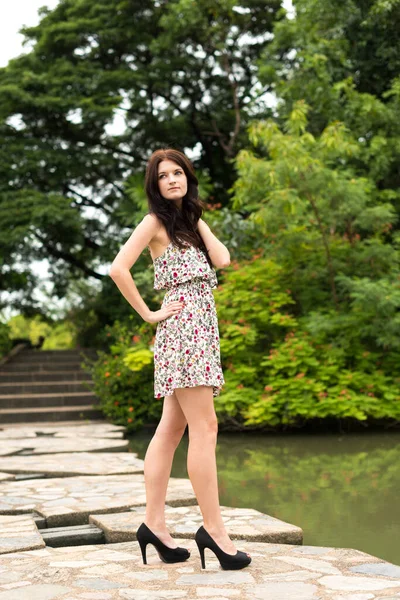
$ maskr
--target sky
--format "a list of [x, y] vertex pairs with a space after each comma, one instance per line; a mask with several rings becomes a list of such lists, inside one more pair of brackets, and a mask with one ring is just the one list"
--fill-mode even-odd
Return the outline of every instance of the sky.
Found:
[[35, 25], [39, 22], [38, 9], [44, 5], [51, 9], [55, 8], [59, 0], [13, 0], [6, 2], [3, 0], [0, 7], [0, 67], [5, 66], [11, 58], [13, 58], [24, 52], [24, 47], [22, 46], [23, 36], [17, 32], [21, 27], [26, 25], [31, 26]]
[[[22, 46], [23, 36], [17, 32], [21, 27], [26, 25], [31, 26], [35, 25], [39, 22], [38, 9], [43, 6], [53, 9], [57, 6], [59, 0], [12, 0], [9, 2], [2, 0], [0, 7], [0, 67], [5, 66], [11, 58], [14, 58], [24, 51], [24, 47]], [[291, 10], [291, 0], [284, 0], [283, 4], [287, 10]]]

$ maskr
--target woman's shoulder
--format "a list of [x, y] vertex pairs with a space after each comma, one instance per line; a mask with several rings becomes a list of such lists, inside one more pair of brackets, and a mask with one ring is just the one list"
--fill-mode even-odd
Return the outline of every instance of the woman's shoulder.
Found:
[[154, 236], [158, 236], [159, 233], [163, 226], [162, 222], [161, 221], [155, 213], [148, 213], [143, 217], [142, 221], [145, 225], [146, 224], [149, 229], [152, 230]]
[[157, 224], [157, 225], [161, 224], [161, 222], [157, 215], [154, 213], [148, 213], [144, 215], [143, 220], [145, 220], [149, 222], [153, 222]]
[[149, 250], [151, 257], [159, 255], [165, 248], [170, 242], [169, 237], [164, 225], [155, 213], [148, 213], [143, 217], [143, 222], [146, 222], [153, 235], [147, 246]]

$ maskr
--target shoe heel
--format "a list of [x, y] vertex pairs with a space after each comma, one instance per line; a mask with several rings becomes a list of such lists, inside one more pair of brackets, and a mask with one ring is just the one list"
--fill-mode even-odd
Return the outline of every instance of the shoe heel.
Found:
[[141, 551], [143, 562], [143, 564], [147, 565], [147, 559], [146, 555], [147, 543], [141, 540], [140, 539], [139, 543]]
[[202, 525], [195, 535], [195, 540], [199, 549], [200, 554], [202, 561], [202, 567], [205, 568], [204, 553], [204, 548], [207, 547], [215, 554], [219, 561], [220, 565], [223, 569], [229, 569], [236, 570], [244, 568], [251, 563], [251, 559], [244, 551], [237, 551], [235, 555], [233, 555], [226, 553], [217, 545], [215, 541], [205, 529]]
[[173, 563], [185, 561], [189, 558], [190, 552], [186, 549], [179, 547], [173, 549], [168, 547], [149, 529], [145, 523], [142, 523], [139, 527], [136, 533], [136, 537], [141, 549], [142, 556], [144, 565], [147, 565], [146, 554], [146, 549], [148, 544], [153, 545], [156, 549], [160, 559], [167, 563]]
[[203, 569], [205, 569], [206, 568], [205, 563], [205, 557], [204, 548], [206, 548], [202, 545], [196, 540], [196, 544], [197, 544], [201, 559], [201, 564]]

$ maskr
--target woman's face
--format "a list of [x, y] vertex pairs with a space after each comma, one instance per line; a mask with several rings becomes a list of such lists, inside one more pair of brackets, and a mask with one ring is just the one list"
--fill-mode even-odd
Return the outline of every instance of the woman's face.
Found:
[[187, 193], [187, 178], [183, 168], [175, 162], [168, 159], [160, 162], [158, 166], [158, 184], [160, 193], [164, 198], [175, 202], [179, 208], [181, 207], [182, 199]]

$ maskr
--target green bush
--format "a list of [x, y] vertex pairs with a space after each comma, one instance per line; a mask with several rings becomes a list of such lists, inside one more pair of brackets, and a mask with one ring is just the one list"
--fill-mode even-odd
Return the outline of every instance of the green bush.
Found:
[[283, 290], [283, 273], [281, 268], [271, 260], [261, 258], [260, 251], [250, 260], [241, 262], [232, 261], [230, 268], [224, 274], [224, 281], [214, 293], [218, 313], [222, 364], [224, 373], [225, 384], [221, 395], [216, 398], [215, 407], [221, 425], [231, 428], [244, 428], [244, 414], [263, 394], [263, 380], [260, 362], [265, 351], [273, 342], [281, 340], [286, 331], [295, 325], [296, 321], [287, 311], [294, 302], [288, 290]]
[[11, 339], [23, 338], [29, 340], [33, 345], [37, 345], [41, 336], [45, 337], [41, 350], [52, 350], [71, 349], [76, 346], [76, 328], [72, 322], [66, 319], [57, 321], [45, 320], [40, 314], [30, 318], [21, 315], [16, 315], [8, 321]]
[[[400, 418], [400, 355], [395, 348], [386, 349], [377, 347], [364, 328], [355, 326], [363, 320], [358, 305], [351, 307], [344, 317], [332, 309], [320, 310], [301, 317], [299, 307], [286, 285], [292, 275], [270, 258], [264, 258], [261, 249], [252, 259], [239, 263], [234, 260], [220, 279], [220, 285], [214, 292], [218, 313], [222, 363], [225, 383], [220, 395], [215, 398], [215, 407], [221, 429], [275, 429], [301, 426], [314, 420], [347, 419], [360, 422], [379, 421], [399, 422]], [[154, 373], [153, 347], [155, 328], [151, 324], [134, 325], [133, 318], [123, 323], [117, 321], [103, 332], [104, 349], [91, 368], [97, 394], [104, 414], [114, 422], [134, 430], [149, 422], [158, 422], [163, 403], [153, 397]]]
[[[341, 297], [340, 311], [327, 301], [326, 295], [318, 296], [316, 290], [288, 260], [280, 261], [269, 248], [257, 247], [251, 259], [232, 260], [229, 268], [220, 273], [219, 286], [214, 292], [218, 316], [222, 364], [225, 384], [214, 404], [221, 428], [232, 429], [275, 429], [302, 426], [313, 421], [341, 419], [365, 423], [379, 421], [394, 423], [400, 421], [400, 351], [396, 342], [396, 318], [389, 302], [397, 307], [397, 291], [391, 288], [383, 299], [375, 290], [375, 302], [366, 302], [355, 280], [350, 284], [343, 274], [336, 279], [347, 291]], [[96, 391], [105, 414], [115, 422], [126, 425], [132, 429], [160, 418], [162, 402], [153, 397], [154, 373], [153, 345], [155, 327], [145, 323], [138, 326], [132, 317], [124, 323], [117, 321], [103, 333], [105, 350], [93, 369]], [[300, 288], [307, 288], [314, 293], [314, 307], [310, 310], [310, 297], [305, 301], [309, 310], [304, 310], [305, 295], [298, 292]], [[391, 315], [391, 334], [381, 335], [384, 315]], [[384, 290], [381, 280], [375, 285]]]
[[[376, 366], [377, 354], [365, 351], [362, 356], [355, 357], [355, 366], [349, 370], [346, 354], [340, 347], [335, 347], [331, 344], [316, 344], [308, 332], [300, 330], [289, 332], [284, 341], [276, 345], [260, 362], [261, 374], [264, 391], [258, 400], [242, 413], [245, 418], [245, 425], [297, 425], [312, 419], [338, 418], [342, 419], [349, 418], [361, 421], [386, 419], [400, 421], [400, 377], [392, 374], [386, 374]], [[365, 365], [368, 355], [370, 364]]]
[[1, 358], [8, 354], [12, 347], [12, 342], [10, 338], [10, 330], [9, 326], [5, 324], [0, 322], [0, 358]]
[[[360, 421], [375, 420], [400, 421], [400, 355], [396, 350], [370, 349], [361, 331], [349, 326], [347, 330], [334, 311], [326, 312], [324, 322], [322, 316], [302, 318], [294, 316], [298, 308], [285, 284], [288, 276], [282, 267], [258, 255], [240, 265], [234, 261], [225, 275], [224, 282], [215, 293], [218, 312], [225, 385], [215, 404], [221, 424], [233, 428], [251, 428], [299, 426], [314, 419], [340, 418]], [[352, 321], [350, 312], [347, 316], [350, 325]]]
[[116, 322], [111, 326], [105, 327], [103, 339], [107, 350], [97, 352], [99, 357], [96, 361], [86, 360], [82, 365], [91, 372], [94, 383], [93, 390], [100, 400], [100, 407], [104, 414], [114, 423], [126, 426], [128, 431], [138, 430], [143, 424], [156, 422], [160, 419], [162, 410], [162, 402], [154, 397], [153, 362], [153, 356], [152, 345], [154, 341], [154, 326], [144, 322], [140, 327], [132, 327], [132, 318], [125, 323]]

